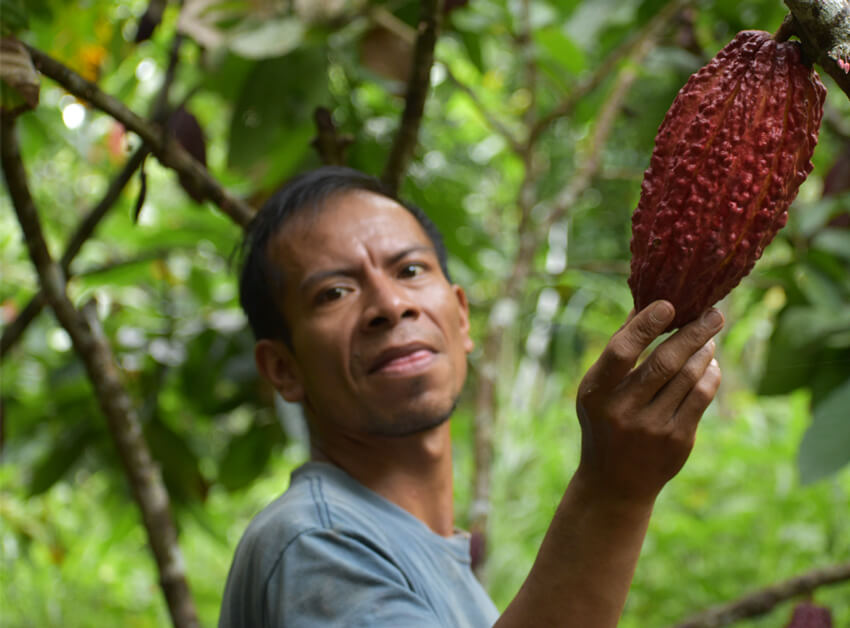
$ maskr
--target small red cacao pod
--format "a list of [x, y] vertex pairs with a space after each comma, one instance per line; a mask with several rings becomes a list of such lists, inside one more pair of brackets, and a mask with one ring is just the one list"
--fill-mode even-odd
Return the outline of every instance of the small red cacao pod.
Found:
[[792, 616], [786, 628], [832, 628], [833, 625], [831, 612], [828, 608], [816, 605], [809, 602], [803, 602], [796, 605], [793, 611]]
[[649, 166], [644, 175], [639, 203], [632, 217], [631, 268], [629, 283], [637, 311], [658, 299], [671, 300], [677, 311], [669, 329], [684, 326], [730, 292], [751, 270], [766, 246], [786, 223], [788, 207], [812, 168], [811, 158], [816, 144], [826, 91], [815, 71], [802, 60], [799, 43], [776, 41], [764, 31], [743, 31], [690, 79], [676, 97], [660, 127]]

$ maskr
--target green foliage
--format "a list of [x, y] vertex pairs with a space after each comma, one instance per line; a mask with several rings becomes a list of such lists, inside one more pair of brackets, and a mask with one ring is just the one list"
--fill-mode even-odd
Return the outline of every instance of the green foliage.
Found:
[[801, 480], [806, 484], [830, 475], [847, 463], [850, 446], [850, 421], [846, 420], [850, 401], [850, 378], [844, 383], [832, 390], [828, 396], [814, 408], [812, 423], [802, 441], [799, 454], [799, 461]]
[[[659, 501], [622, 626], [660, 626], [804, 570], [850, 558], [848, 382], [850, 378], [850, 231], [835, 222], [847, 213], [848, 193], [821, 199], [823, 180], [847, 143], [848, 99], [825, 77], [830, 95], [813, 171], [792, 208], [789, 223], [750, 276], [721, 305], [729, 321], [717, 348], [725, 377], [720, 396], [706, 416], [691, 460]], [[93, 298], [176, 508], [188, 573], [204, 625], [214, 625], [232, 551], [250, 517], [284, 490], [289, 472], [307, 455], [296, 428], [255, 372], [250, 335], [238, 305], [235, 269], [241, 230], [212, 205], [191, 202], [174, 174], [147, 158], [147, 195], [137, 224], [131, 217], [141, 189], [136, 175], [71, 266], [70, 297], [80, 305]], [[546, 259], [557, 244], [545, 238], [516, 304], [517, 322], [504, 330], [487, 586], [499, 606], [506, 605], [525, 576], [578, 457], [579, 431], [572, 408], [578, 381], [632, 306], [626, 281], [630, 219], [658, 125], [683, 81], [742, 28], [777, 29], [786, 11], [781, 2], [718, 0], [699, 4], [664, 32], [624, 102], [592, 182], [569, 209], [562, 226], [564, 269], [552, 271]], [[471, 502], [473, 400], [487, 318], [502, 295], [518, 248], [523, 164], [491, 119], [521, 142], [526, 136], [525, 116], [543, 115], [561, 103], [666, 3], [656, 0], [531, 2], [532, 37], [521, 55], [522, 3], [505, 0], [474, 0], [447, 15], [417, 150], [401, 191], [426, 209], [445, 233], [453, 278], [467, 289], [478, 348], [471, 356], [470, 382], [453, 421], [458, 518], [463, 526]], [[2, 363], [3, 457], [0, 472], [0, 567], [4, 626], [164, 625], [168, 619], [140, 522], [86, 374], [63, 330], [44, 311]], [[180, 17], [186, 34], [169, 103], [186, 104], [203, 128], [209, 169], [231, 192], [258, 204], [287, 176], [320, 162], [313, 147], [315, 107], [328, 107], [340, 132], [353, 136], [347, 163], [380, 174], [403, 109], [403, 86], [366, 63], [360, 45], [375, 10], [391, 12], [402, 27], [416, 28], [418, 2], [366, 2], [370, 11], [354, 11], [354, 3], [213, 3], [208, 14]], [[0, 0], [1, 27], [68, 64], [141, 115], [150, 114], [167, 67], [180, 4], [171, 2], [149, 41], [133, 43], [146, 1], [116, 3]], [[22, 151], [52, 254], [58, 257], [77, 224], [100, 198], [138, 140], [43, 77], [39, 107], [18, 120]], [[568, 116], [554, 121], [539, 138], [530, 227], [534, 230], [593, 148], [588, 143], [615, 77], [607, 75]], [[7, 195], [0, 196], [0, 318], [8, 326], [38, 289]], [[837, 626], [850, 623], [847, 585], [816, 591], [815, 600], [832, 607]], [[790, 612], [787, 605], [747, 626], [783, 627]], [[535, 62], [534, 91], [528, 88], [527, 59]]]

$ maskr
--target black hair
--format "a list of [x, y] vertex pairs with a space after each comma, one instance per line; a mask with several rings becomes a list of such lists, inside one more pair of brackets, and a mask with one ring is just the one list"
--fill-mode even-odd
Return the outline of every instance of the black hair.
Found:
[[291, 333], [281, 311], [279, 297], [282, 293], [283, 273], [270, 262], [268, 252], [270, 240], [282, 230], [293, 216], [307, 210], [319, 212], [325, 200], [339, 192], [361, 190], [372, 192], [396, 201], [414, 216], [425, 232], [435, 249], [442, 272], [450, 280], [447, 265], [447, 254], [441, 233], [423, 210], [415, 205], [401, 200], [376, 178], [354, 169], [338, 166], [324, 166], [297, 176], [286, 183], [270, 197], [248, 225], [241, 249], [242, 266], [240, 276], [240, 302], [256, 339], [280, 339], [292, 348]]

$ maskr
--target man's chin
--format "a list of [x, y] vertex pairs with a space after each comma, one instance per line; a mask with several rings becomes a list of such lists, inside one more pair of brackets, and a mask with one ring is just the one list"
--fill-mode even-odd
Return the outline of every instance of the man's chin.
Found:
[[394, 419], [381, 421], [370, 426], [369, 433], [374, 436], [393, 437], [397, 438], [411, 436], [429, 431], [437, 428], [449, 420], [456, 406], [456, 401], [446, 410], [433, 412], [426, 414], [407, 414]]

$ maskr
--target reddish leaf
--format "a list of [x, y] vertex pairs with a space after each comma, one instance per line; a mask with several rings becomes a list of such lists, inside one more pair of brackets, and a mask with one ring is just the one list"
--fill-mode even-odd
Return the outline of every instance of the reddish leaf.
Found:
[[[181, 106], [169, 117], [168, 128], [180, 145], [190, 153], [197, 161], [206, 167], [206, 139], [202, 128], [194, 115]], [[198, 189], [194, 181], [180, 174], [179, 180], [183, 188], [194, 201], [201, 202], [205, 199], [205, 195]]]
[[142, 16], [139, 21], [135, 38], [135, 43], [139, 43], [148, 39], [152, 36], [154, 31], [161, 21], [166, 2], [165, 0], [151, 0], [145, 12]]

